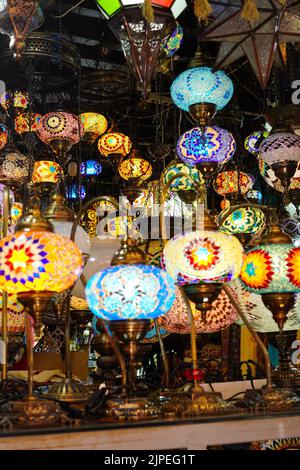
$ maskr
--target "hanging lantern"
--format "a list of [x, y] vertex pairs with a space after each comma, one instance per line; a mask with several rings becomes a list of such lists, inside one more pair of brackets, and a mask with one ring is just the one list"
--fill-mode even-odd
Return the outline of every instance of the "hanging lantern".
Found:
[[83, 134], [83, 125], [76, 115], [63, 112], [51, 112], [41, 118], [37, 126], [37, 134], [41, 141], [50, 146], [55, 154], [61, 157], [69, 151], [73, 145], [79, 142]]
[[243, 172], [239, 172], [234, 170], [220, 172], [215, 179], [213, 185], [215, 190], [219, 195], [224, 196], [229, 196], [239, 194], [237, 193], [246, 194], [253, 187], [254, 181], [254, 177], [251, 175]]
[[73, 200], [85, 199], [86, 195], [86, 189], [84, 185], [81, 185], [80, 191], [79, 192], [79, 188], [76, 184], [72, 184], [66, 188], [66, 191], [68, 199]]
[[178, 22], [176, 22], [176, 26], [175, 28], [170, 35], [165, 38], [162, 44], [162, 49], [166, 56], [168, 58], [172, 57], [179, 49], [180, 48], [183, 41], [183, 37], [184, 33], [182, 28]]
[[18, 114], [18, 115], [15, 119], [15, 131], [19, 134], [21, 135], [25, 133], [32, 132], [36, 132], [37, 130], [37, 126], [39, 122], [42, 117], [43, 116], [37, 113], [31, 113], [27, 112], [29, 113], [24, 113]]
[[[115, 238], [125, 238], [129, 237], [135, 239], [142, 237], [140, 231], [136, 228], [134, 223], [131, 217], [123, 216], [118, 216], [110, 219], [107, 223], [105, 227], [109, 235]], [[100, 235], [104, 235], [101, 232]]]
[[32, 176], [32, 183], [51, 183], [55, 184], [59, 181], [59, 177], [63, 174], [63, 170], [60, 165], [53, 161], [41, 160], [43, 161], [35, 161], [34, 168]]
[[6, 34], [10, 36], [10, 47], [13, 51], [16, 58], [20, 58], [25, 46], [25, 41], [27, 34], [39, 28], [42, 24], [44, 20], [43, 12], [36, 0], [2, 0], [0, 6], [0, 31], [2, 34]]
[[257, 204], [261, 204], [262, 203], [262, 199], [263, 197], [261, 192], [257, 190], [253, 189], [251, 190], [250, 190], [246, 193], [246, 197], [249, 201]]
[[[188, 203], [193, 201], [196, 197], [195, 187], [193, 185], [190, 180], [191, 177], [194, 180], [196, 185], [200, 186], [204, 186], [205, 181], [202, 175], [198, 169], [194, 167], [176, 160], [173, 160], [167, 167], [164, 172], [162, 178], [165, 185], [169, 183], [173, 177], [180, 174], [181, 176], [173, 180], [170, 187], [170, 191], [178, 192], [180, 197], [183, 201]], [[186, 175], [186, 177], [181, 175]]]
[[[203, 319], [201, 312], [197, 311], [194, 304], [190, 301], [190, 305], [194, 320], [196, 333], [212, 333], [223, 330], [232, 324], [237, 320], [238, 314], [230, 302], [224, 291], [221, 291], [216, 300], [214, 300], [209, 310], [205, 312], [205, 316]], [[162, 328], [171, 333], [180, 334], [190, 334], [191, 328], [189, 316], [186, 304], [182, 294], [178, 287], [176, 289], [176, 296], [174, 304], [166, 314], [158, 318], [157, 322]]]
[[300, 172], [299, 168], [300, 158], [300, 136], [298, 136], [289, 132], [275, 132], [274, 134], [270, 134], [268, 138], [263, 141], [259, 149], [259, 165], [260, 173], [268, 184], [281, 192], [285, 192], [289, 190], [300, 189]]
[[148, 14], [141, 6], [145, 0], [117, 0], [112, 2], [105, 0], [95, 0], [100, 10], [109, 21], [109, 25], [121, 43], [123, 51], [129, 67], [131, 71], [137, 79], [145, 95], [149, 86], [158, 61], [162, 42], [167, 35], [166, 29], [169, 23], [178, 17], [182, 11], [186, 8], [187, 4], [185, 0], [177, 0], [173, 1], [167, 0], [152, 0]]
[[219, 229], [221, 232], [237, 236], [242, 244], [247, 243], [256, 235], [261, 234], [265, 227], [266, 223], [266, 219], [262, 210], [256, 207], [238, 207], [234, 210], [229, 212], [227, 208], [218, 215], [218, 221]]
[[106, 157], [115, 158], [116, 160], [120, 160], [124, 157], [130, 152], [132, 147], [132, 143], [128, 136], [118, 132], [110, 132], [105, 134], [99, 139], [98, 144], [98, 149], [101, 155]]
[[89, 160], [82, 162], [80, 166], [80, 172], [82, 176], [87, 176], [85, 177], [93, 176], [97, 176], [101, 174], [102, 170], [102, 165], [98, 162], [94, 160]]
[[15, 108], [16, 112], [18, 113], [27, 108], [29, 104], [29, 98], [28, 93], [27, 93], [23, 91], [7, 91], [4, 95], [3, 99], [2, 97], [1, 105], [6, 112], [8, 112], [11, 108]]
[[93, 143], [98, 137], [106, 132], [108, 124], [107, 119], [102, 115], [98, 113], [86, 112], [88, 113], [83, 113], [79, 116], [83, 125], [83, 140], [87, 140], [89, 143]]
[[262, 141], [263, 137], [263, 132], [261, 131], [255, 131], [246, 138], [244, 144], [245, 149], [250, 153], [254, 155], [257, 155], [259, 151], [259, 143]]
[[0, 150], [4, 148], [8, 141], [8, 130], [6, 126], [4, 124], [0, 123]]
[[200, 169], [202, 164], [210, 163], [223, 164], [232, 158], [236, 149], [236, 143], [231, 133], [226, 130], [216, 126], [202, 128], [196, 127], [184, 133], [179, 139], [177, 143], [177, 156], [185, 163], [192, 165], [196, 165]]
[[100, 223], [101, 219], [105, 217], [109, 213], [116, 211], [114, 205], [109, 202], [102, 200], [97, 201], [82, 214], [80, 222], [80, 225], [84, 228], [91, 238], [96, 237], [98, 224]]
[[17, 148], [12, 144], [8, 144], [4, 149], [0, 155], [0, 181], [5, 184], [11, 187], [15, 187], [16, 185], [28, 183], [30, 180], [34, 164], [32, 157], [29, 155], [25, 155], [21, 154]]
[[122, 161], [119, 166], [118, 169], [120, 175], [124, 180], [134, 182], [139, 185], [144, 181], [150, 178], [152, 174], [152, 167], [150, 163], [146, 160], [140, 157], [133, 156]]
[[92, 277], [87, 284], [86, 291], [86, 295], [89, 306], [92, 311], [96, 316], [110, 321], [117, 320], [121, 320], [148, 319], [155, 318], [167, 312], [171, 307], [175, 298], [175, 289], [174, 284], [170, 276], [162, 270], [153, 266], [136, 264], [134, 265], [120, 265], [108, 267]]
[[209, 120], [214, 116], [216, 112], [224, 108], [232, 98], [234, 89], [231, 79], [221, 69], [215, 72], [209, 67], [196, 67], [187, 70], [180, 74], [174, 81], [171, 87], [171, 96], [175, 105], [184, 111], [189, 112], [194, 119], [198, 122], [200, 126], [204, 126], [208, 124]]

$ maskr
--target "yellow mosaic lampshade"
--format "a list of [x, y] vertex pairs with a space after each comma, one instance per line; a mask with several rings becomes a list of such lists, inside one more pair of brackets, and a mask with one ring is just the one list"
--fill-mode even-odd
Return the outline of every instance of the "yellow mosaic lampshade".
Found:
[[[9, 334], [15, 334], [24, 333], [26, 325], [25, 320], [25, 310], [23, 306], [17, 299], [17, 295], [8, 295], [7, 310], [7, 328]], [[2, 319], [0, 314], [0, 333], [2, 333]], [[0, 310], [2, 307], [2, 294], [0, 294]]]
[[119, 155], [121, 159], [130, 153], [132, 147], [132, 143], [129, 137], [119, 132], [110, 132], [105, 134], [99, 139], [98, 144], [98, 149], [101, 155], [107, 157], [111, 155]]
[[57, 183], [60, 175], [64, 173], [60, 165], [52, 161], [43, 160], [35, 162], [34, 168], [32, 176], [32, 183]]
[[89, 112], [83, 113], [79, 116], [83, 125], [84, 134], [83, 139], [93, 143], [98, 137], [106, 132], [108, 125], [107, 119], [102, 115], [98, 113]]
[[15, 202], [13, 205], [13, 207], [11, 209], [10, 216], [12, 225], [15, 225], [21, 217], [22, 216], [23, 208], [23, 204], [19, 202]]
[[38, 123], [42, 117], [42, 115], [35, 113], [20, 113], [15, 119], [15, 129], [17, 133], [21, 135], [21, 134], [29, 132], [36, 132]]
[[125, 180], [138, 179], [141, 181], [145, 181], [151, 177], [152, 173], [152, 166], [148, 161], [141, 158], [132, 157], [125, 160], [120, 164], [118, 170], [121, 177]]
[[81, 252], [77, 246], [68, 238], [48, 231], [40, 231], [30, 230], [26, 232], [21, 231], [0, 240], [0, 289], [12, 294], [17, 294], [27, 292], [61, 292], [71, 287], [75, 282], [81, 273], [83, 266], [83, 260]]

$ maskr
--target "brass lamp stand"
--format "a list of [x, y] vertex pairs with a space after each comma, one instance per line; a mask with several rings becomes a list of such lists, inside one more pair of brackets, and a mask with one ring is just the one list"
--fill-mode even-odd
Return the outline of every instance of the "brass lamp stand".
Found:
[[[1, 374], [2, 382], [7, 379], [7, 356], [8, 334], [7, 308], [8, 296], [6, 292], [2, 292], [2, 357]], [[2, 238], [6, 237], [8, 233], [8, 224], [10, 205], [9, 188], [5, 186], [3, 192], [3, 223]]]

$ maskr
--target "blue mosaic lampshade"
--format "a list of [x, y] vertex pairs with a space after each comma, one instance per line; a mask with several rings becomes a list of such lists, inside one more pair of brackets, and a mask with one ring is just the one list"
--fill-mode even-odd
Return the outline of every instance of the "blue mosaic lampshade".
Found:
[[213, 73], [212, 68], [208, 67], [195, 67], [187, 70], [180, 74], [174, 81], [171, 87], [171, 96], [176, 106], [185, 111], [188, 112], [191, 105], [202, 103], [211, 103], [216, 105], [217, 112], [218, 111], [224, 108], [229, 102], [233, 96], [234, 88], [232, 81], [221, 69]]
[[196, 127], [184, 133], [179, 139], [177, 143], [177, 154], [182, 161], [190, 165], [195, 165], [199, 163], [214, 162], [219, 164], [223, 164], [232, 158], [236, 149], [236, 144], [234, 138], [230, 132], [217, 126], [207, 127], [203, 129]]
[[86, 289], [86, 296], [90, 309], [96, 316], [109, 321], [118, 320], [149, 319], [153, 319], [167, 312], [172, 306], [175, 299], [175, 286], [171, 277], [164, 271], [157, 267], [139, 264], [134, 265], [125, 265], [111, 266], [100, 271], [89, 279]]
[[258, 190], [252, 189], [247, 192], [246, 197], [249, 200], [254, 200], [259, 204], [263, 203], [262, 202], [263, 197], [261, 192]]
[[67, 188], [67, 195], [68, 199], [76, 200], [77, 199], [84, 199], [86, 196], [86, 190], [84, 186], [83, 185], [81, 186], [80, 195], [79, 194], [79, 187], [75, 184], [73, 184], [68, 187]]
[[102, 166], [99, 161], [98, 163], [96, 160], [89, 160], [82, 162], [80, 166], [80, 172], [82, 176], [97, 176], [101, 174], [102, 170]]

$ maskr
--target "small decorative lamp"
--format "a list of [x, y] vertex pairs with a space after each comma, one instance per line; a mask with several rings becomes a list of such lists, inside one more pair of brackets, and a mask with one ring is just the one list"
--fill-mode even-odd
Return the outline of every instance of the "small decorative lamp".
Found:
[[11, 91], [7, 91], [4, 95], [3, 99], [2, 97], [1, 105], [6, 112], [7, 113], [10, 109], [11, 108], [15, 108], [17, 114], [28, 107], [29, 101], [29, 97], [27, 92], [17, 90], [12, 92]]
[[20, 113], [15, 119], [15, 130], [18, 134], [23, 135], [21, 134], [26, 134], [29, 132], [36, 132], [38, 123], [42, 117], [42, 115], [35, 113], [28, 112], [26, 113]]
[[254, 181], [254, 177], [251, 175], [243, 172], [239, 172], [235, 170], [231, 170], [227, 171], [224, 171], [218, 174], [214, 181], [214, 188], [217, 193], [222, 196], [226, 196], [226, 198], [230, 198], [235, 197], [238, 193], [245, 194], [253, 187]]
[[119, 132], [110, 132], [105, 134], [99, 139], [98, 144], [98, 149], [101, 155], [110, 158], [114, 164], [118, 163], [123, 158], [130, 153], [132, 147], [132, 143], [129, 137]]
[[258, 154], [259, 150], [259, 145], [263, 138], [263, 132], [261, 131], [255, 131], [246, 138], [244, 144], [245, 149], [250, 153], [256, 156]]
[[43, 116], [40, 120], [37, 126], [37, 134], [41, 141], [50, 146], [54, 153], [63, 159], [72, 146], [80, 141], [84, 131], [83, 125], [78, 117], [72, 114], [64, 112], [52, 112]]
[[0, 181], [6, 185], [14, 188], [19, 185], [27, 183], [30, 181], [31, 176], [34, 164], [32, 157], [29, 155], [25, 155], [21, 154], [14, 144], [8, 144], [3, 150], [0, 155]]
[[237, 237], [243, 245], [248, 243], [255, 235], [258, 236], [264, 230], [266, 223], [264, 212], [260, 208], [251, 206], [246, 207], [241, 206], [231, 211], [227, 209], [223, 210], [218, 216], [218, 224], [221, 232], [237, 236]]
[[162, 44], [162, 49], [166, 56], [168, 58], [172, 57], [179, 49], [181, 46], [183, 39], [183, 30], [179, 23], [177, 22], [176, 21], [176, 26], [175, 28], [170, 35], [166, 38], [165, 39]]
[[231, 79], [221, 69], [215, 72], [209, 67], [195, 67], [187, 70], [180, 74], [174, 81], [171, 87], [171, 97], [176, 106], [184, 111], [189, 112], [194, 119], [198, 122], [201, 127], [207, 125], [210, 119], [214, 116], [216, 112], [224, 108], [232, 98], [234, 89]]
[[263, 197], [261, 192], [259, 190], [251, 189], [253, 190], [249, 190], [246, 194], [246, 197], [248, 201], [256, 204], [261, 204], [262, 202]]
[[174, 176], [179, 175], [170, 185], [170, 190], [178, 193], [181, 199], [185, 202], [189, 203], [195, 200], [197, 195], [194, 187], [190, 180], [195, 181], [196, 186], [204, 186], [205, 181], [202, 175], [198, 169], [194, 167], [179, 161], [173, 160], [166, 168], [162, 177], [164, 185], [168, 185]]
[[25, 47], [25, 42], [26, 36], [29, 32], [33, 31], [41, 26], [44, 20], [43, 11], [36, 0], [2, 0], [0, 7], [0, 33], [10, 36], [10, 47], [14, 53], [14, 58], [20, 58]]
[[177, 154], [182, 161], [190, 165], [195, 165], [203, 173], [211, 174], [218, 166], [223, 164], [232, 158], [236, 149], [236, 143], [231, 133], [226, 130], [216, 126], [211, 127], [206, 127], [203, 129], [196, 127], [184, 133], [179, 139], [177, 143]]
[[300, 218], [297, 210], [294, 205], [295, 204], [290, 203], [280, 215], [279, 222], [280, 226], [284, 233], [290, 236], [295, 246], [300, 246]]
[[8, 141], [8, 130], [6, 126], [4, 124], [0, 123], [0, 150], [2, 150], [4, 148]]
[[89, 177], [97, 176], [101, 174], [102, 170], [102, 166], [99, 161], [98, 163], [96, 160], [87, 160], [83, 162], [82, 162], [80, 166], [80, 172], [82, 176]]
[[106, 132], [108, 125], [107, 119], [102, 115], [98, 113], [89, 112], [83, 113], [79, 116], [83, 125], [84, 134], [82, 139], [87, 141], [91, 144], [100, 136]]
[[60, 176], [63, 174], [63, 170], [61, 166], [57, 163], [53, 161], [46, 160], [36, 161], [34, 167], [32, 177], [32, 183], [49, 183], [56, 184], [59, 180]]
[[84, 185], [81, 185], [80, 189], [79, 191], [79, 186], [76, 185], [76, 184], [72, 184], [66, 188], [67, 195], [68, 199], [73, 200], [85, 199], [86, 195], [86, 189]]
[[[221, 291], [217, 298], [212, 304], [210, 309], [205, 313], [205, 319], [196, 309], [194, 304], [190, 301], [190, 306], [193, 314], [196, 332], [197, 333], [213, 333], [222, 330], [235, 322], [237, 318], [238, 314], [230, 302], [224, 291]], [[190, 321], [185, 301], [181, 292], [177, 286], [176, 291], [176, 299], [171, 309], [164, 315], [158, 318], [158, 323], [162, 328], [171, 333], [180, 334], [190, 334], [191, 328]]]
[[107, 201], [102, 200], [98, 200], [89, 208], [83, 213], [81, 217], [80, 224], [86, 231], [89, 234], [90, 238], [96, 237], [97, 233], [97, 229], [98, 225], [102, 219], [110, 213], [117, 211], [113, 204]]
[[122, 161], [119, 166], [118, 169], [120, 176], [125, 180], [134, 185], [139, 186], [145, 181], [151, 177], [152, 173], [152, 167], [150, 163], [146, 160], [138, 156], [138, 153], [134, 152], [132, 157], [130, 157]]
[[300, 248], [294, 246], [289, 236], [283, 233], [277, 224], [274, 212], [271, 229], [263, 244], [250, 249], [245, 255], [240, 275], [241, 280], [249, 291], [262, 295], [263, 302], [271, 311], [281, 331], [287, 318], [288, 312], [293, 308], [296, 298], [296, 294], [300, 292], [300, 279], [299, 274], [300, 252]]
[[286, 192], [295, 189], [295, 190], [299, 189], [299, 184], [300, 172], [299, 168], [300, 160], [300, 136], [298, 136], [289, 132], [276, 132], [270, 134], [268, 138], [263, 141], [259, 149], [259, 166], [261, 174], [269, 185], [281, 192]]

